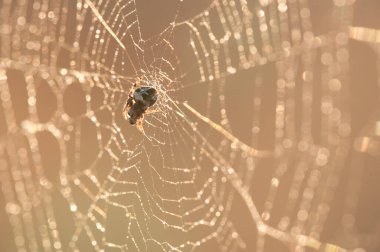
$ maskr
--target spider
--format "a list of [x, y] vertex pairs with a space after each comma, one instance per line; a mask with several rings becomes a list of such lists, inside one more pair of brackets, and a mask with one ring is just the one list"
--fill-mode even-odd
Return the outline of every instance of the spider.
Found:
[[142, 121], [144, 115], [149, 108], [154, 105], [157, 100], [157, 92], [155, 88], [146, 86], [137, 87], [140, 82], [138, 78], [138, 81], [134, 85], [128, 96], [129, 97], [124, 107], [123, 111], [124, 117], [128, 120], [131, 125], [137, 124], [138, 128], [141, 129]]

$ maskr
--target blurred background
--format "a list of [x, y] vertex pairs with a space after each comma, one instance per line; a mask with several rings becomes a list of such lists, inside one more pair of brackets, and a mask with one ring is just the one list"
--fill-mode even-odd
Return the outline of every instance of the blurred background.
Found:
[[[335, 251], [380, 252], [380, 150], [379, 71], [380, 43], [363, 41], [380, 35], [380, 2], [376, 0], [202, 1], [187, 0], [85, 1], [0, 1], [0, 183], [0, 251], [270, 251]], [[142, 131], [127, 123], [122, 112], [129, 92], [139, 76], [143, 85], [153, 86], [160, 92], [155, 113], [145, 116]], [[250, 216], [257, 209], [261, 221], [280, 232], [257, 232], [258, 221]], [[251, 155], [244, 146], [271, 152], [269, 156]], [[356, 31], [355, 39], [350, 38], [350, 27], [366, 27], [374, 30]], [[249, 193], [255, 206], [250, 205], [237, 188]], [[322, 243], [314, 246], [310, 239], [303, 245], [299, 234]], [[244, 36], [249, 28], [256, 41]], [[235, 174], [242, 184], [236, 185]], [[193, 113], [185, 104], [199, 113]], [[223, 172], [226, 167], [234, 171]]]

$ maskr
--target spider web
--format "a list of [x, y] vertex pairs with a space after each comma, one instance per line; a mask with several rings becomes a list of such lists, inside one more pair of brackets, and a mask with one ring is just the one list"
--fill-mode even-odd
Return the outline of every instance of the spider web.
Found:
[[[353, 1], [334, 1], [331, 14], [334, 18], [330, 30], [315, 35], [310, 5], [313, 1], [302, 0], [274, 1], [216, 0], [191, 18], [183, 18], [182, 14], [188, 1], [173, 3], [173, 18], [158, 34], [145, 37], [139, 2], [134, 0], [101, 1], [16, 1], [2, 0], [0, 4], [0, 35], [1, 152], [0, 175], [5, 208], [13, 233], [16, 251], [269, 251], [298, 250], [342, 251], [362, 245], [346, 237], [332, 241], [321, 242], [349, 148], [350, 138], [350, 118], [347, 104], [350, 92], [345, 84], [348, 80], [348, 37], [347, 28], [351, 21]], [[139, 78], [141, 86], [153, 86], [158, 92], [158, 101], [144, 118], [141, 132], [123, 119], [123, 109], [133, 85]], [[341, 228], [352, 233], [356, 203], [347, 200]], [[355, 182], [347, 196], [354, 195], [358, 186]]]

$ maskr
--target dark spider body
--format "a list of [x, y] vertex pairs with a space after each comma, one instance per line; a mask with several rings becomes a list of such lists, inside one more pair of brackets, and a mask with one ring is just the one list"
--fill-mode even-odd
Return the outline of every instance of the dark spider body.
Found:
[[154, 105], [157, 100], [157, 90], [151, 87], [140, 87], [135, 90], [132, 95], [130, 95], [127, 101], [126, 106], [124, 111], [128, 110], [127, 114], [128, 116], [129, 123], [133, 125], [140, 119], [142, 119], [144, 114], [148, 108]]

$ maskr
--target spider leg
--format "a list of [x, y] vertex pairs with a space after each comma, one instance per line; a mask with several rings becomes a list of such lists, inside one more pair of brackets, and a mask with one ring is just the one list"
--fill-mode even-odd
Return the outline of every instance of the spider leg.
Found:
[[138, 76], [134, 85], [134, 89], [135, 88], [138, 86], [140, 86], [141, 78], [139, 77]]
[[123, 115], [125, 120], [129, 119], [128, 118], [128, 104], [126, 103], [123, 110]]
[[143, 127], [143, 118], [141, 118], [137, 121], [136, 125], [137, 129], [142, 133], [145, 134]]
[[159, 112], [159, 110], [157, 109], [153, 110], [149, 110], [149, 108], [145, 113], [146, 115], [153, 114]]

